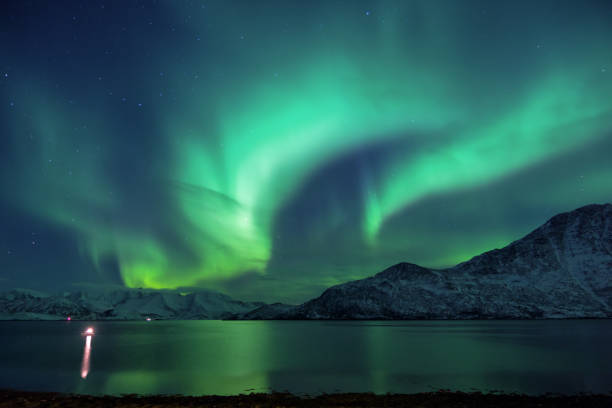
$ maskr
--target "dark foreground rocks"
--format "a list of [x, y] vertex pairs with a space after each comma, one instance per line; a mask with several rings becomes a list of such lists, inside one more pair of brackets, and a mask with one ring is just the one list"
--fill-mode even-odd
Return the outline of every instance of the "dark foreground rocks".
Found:
[[256, 394], [232, 396], [203, 396], [199, 397], [177, 396], [145, 396], [129, 395], [117, 397], [111, 396], [96, 396], [35, 392], [9, 391], [0, 391], [0, 408], [37, 407], [147, 407], [151, 408], [172, 407], [348, 407], [412, 407], [416, 408], [443, 407], [497, 407], [536, 407], [540, 408], [589, 407], [612, 407], [612, 394], [604, 395], [593, 395], [583, 394], [571, 396], [554, 395], [532, 396], [513, 394], [491, 394], [450, 392], [444, 391], [414, 394], [396, 394], [380, 395], [363, 393], [330, 394], [310, 397], [306, 396], [301, 397], [285, 393]]

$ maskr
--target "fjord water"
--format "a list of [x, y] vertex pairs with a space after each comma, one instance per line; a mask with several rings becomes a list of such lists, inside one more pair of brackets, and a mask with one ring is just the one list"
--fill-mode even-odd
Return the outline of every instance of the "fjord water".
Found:
[[[199, 394], [230, 394], [277, 391], [312, 394], [338, 392], [412, 393], [442, 389], [517, 392], [530, 394], [591, 392], [606, 393], [612, 390], [612, 321], [606, 320], [559, 321], [403, 321], [399, 322], [347, 321], [190, 321], [116, 322], [0, 322], [0, 388], [7, 388], [99, 394], [146, 393]], [[95, 334], [86, 350], [86, 337], [81, 334], [87, 327], [94, 327]]]

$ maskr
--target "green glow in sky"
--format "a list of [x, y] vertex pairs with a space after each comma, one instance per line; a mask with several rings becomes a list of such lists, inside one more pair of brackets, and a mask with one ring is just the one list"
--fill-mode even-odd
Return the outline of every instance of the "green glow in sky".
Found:
[[[611, 162], [605, 153], [612, 149], [612, 29], [605, 17], [610, 12], [596, 1], [585, 5], [547, 2], [506, 4], [413, 1], [249, 3], [212, 1], [205, 5], [165, 2], [136, 9], [124, 4], [109, 9], [50, 10], [45, 27], [23, 5], [0, 40], [7, 50], [2, 81], [3, 172], [0, 181], [9, 217], [24, 231], [44, 229], [44, 238], [4, 238], [5, 267], [36, 276], [59, 250], [73, 254], [52, 264], [58, 281], [120, 283], [132, 287], [170, 288], [204, 286], [249, 299], [299, 301], [317, 294], [325, 285], [370, 275], [391, 264], [406, 261], [442, 268], [517, 239], [556, 213], [594, 202], [610, 201]], [[69, 27], [64, 24], [65, 15], [76, 16]], [[8, 279], [19, 282], [16, 271]]]

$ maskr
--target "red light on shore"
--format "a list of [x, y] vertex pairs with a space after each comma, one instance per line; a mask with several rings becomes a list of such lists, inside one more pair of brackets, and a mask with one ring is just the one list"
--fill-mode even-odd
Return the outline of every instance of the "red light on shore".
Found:
[[66, 320], [69, 321], [71, 321], [71, 316], [68, 316]]

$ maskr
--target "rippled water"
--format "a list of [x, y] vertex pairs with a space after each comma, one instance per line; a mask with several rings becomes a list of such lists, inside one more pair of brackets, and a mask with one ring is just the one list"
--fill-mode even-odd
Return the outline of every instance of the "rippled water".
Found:
[[[327, 392], [370, 391], [378, 393], [394, 392], [409, 393], [440, 389], [521, 392], [535, 394], [547, 392], [612, 392], [612, 321], [589, 320], [585, 321], [387, 322], [210, 321], [94, 322], [0, 322], [0, 388], [11, 388], [100, 394], [144, 393], [231, 394], [276, 390], [312, 394]], [[96, 334], [88, 340], [82, 333], [90, 325]]]

